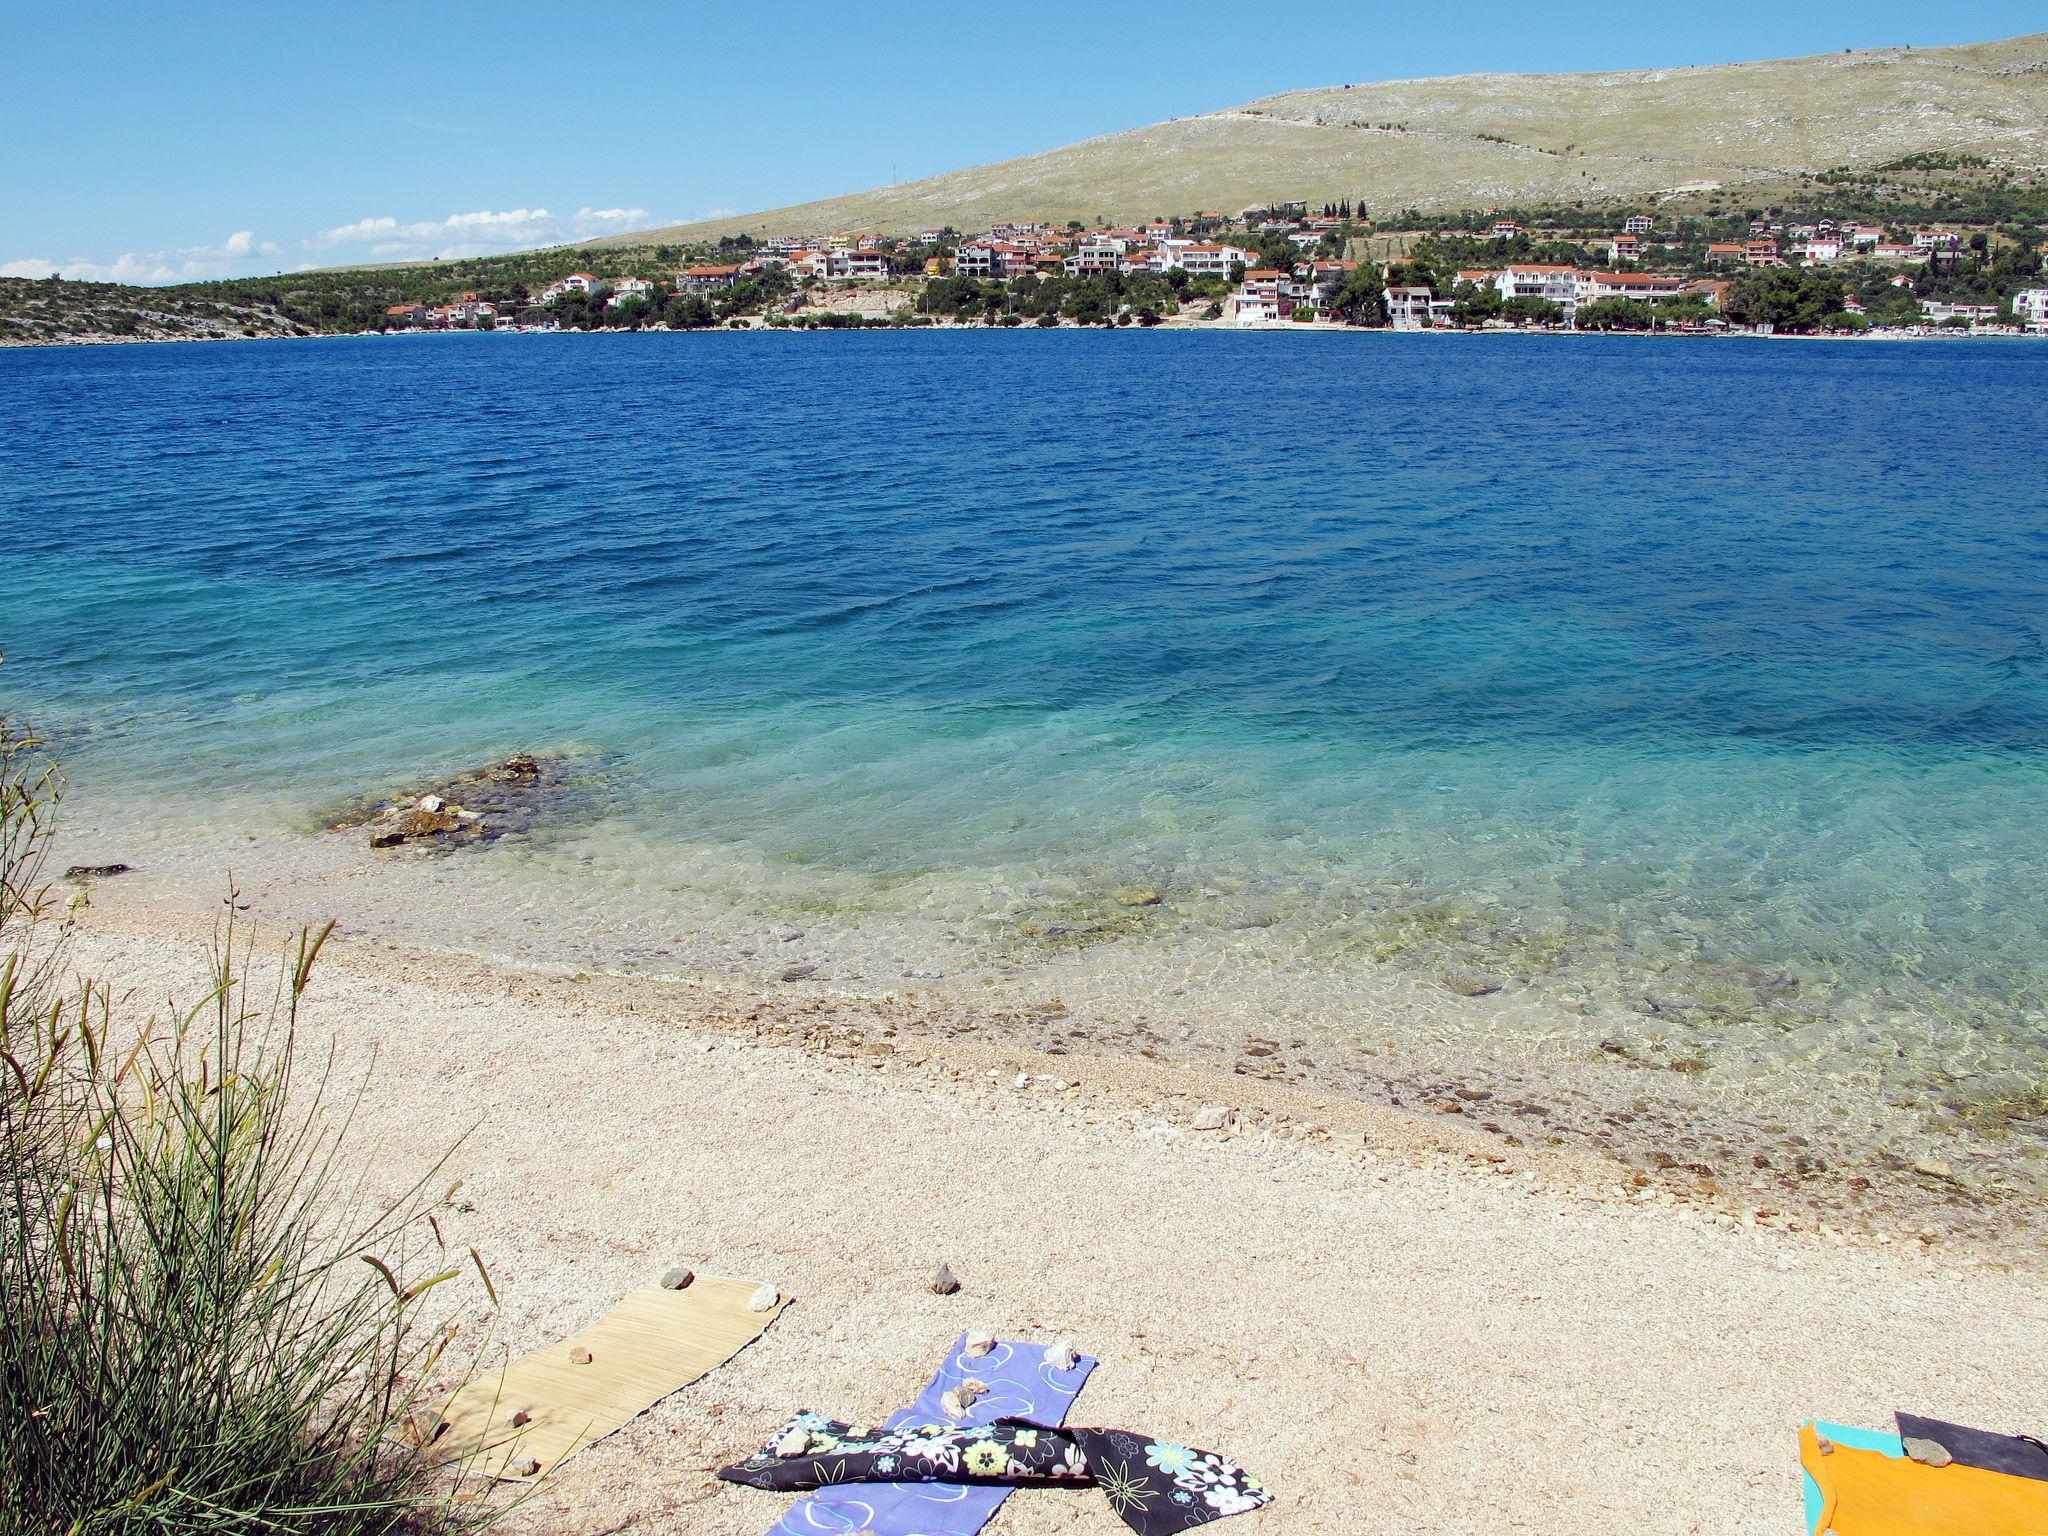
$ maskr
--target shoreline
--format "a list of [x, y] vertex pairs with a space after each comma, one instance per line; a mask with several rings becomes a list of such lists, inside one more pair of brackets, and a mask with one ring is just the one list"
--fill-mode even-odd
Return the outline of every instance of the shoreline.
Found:
[[64, 838], [60, 862], [132, 860], [139, 869], [109, 882], [68, 886], [88, 924], [188, 933], [211, 919], [231, 867], [237, 895], [260, 921], [294, 927], [337, 918], [337, 934], [413, 969], [467, 976], [569, 978], [579, 994], [631, 1012], [657, 1006], [717, 1018], [731, 1008], [828, 1017], [878, 1029], [938, 1061], [963, 1048], [1005, 1056], [1005, 1072], [1058, 1073], [1085, 1059], [1186, 1081], [1213, 1101], [1248, 1096], [1305, 1120], [1390, 1116], [1426, 1143], [1449, 1137], [1491, 1159], [1585, 1159], [1624, 1198], [1668, 1198], [1733, 1222], [1912, 1243], [1922, 1238], [2006, 1258], [2043, 1250], [2038, 1200], [2011, 1146], [1898, 1120], [1848, 1127], [1842, 1084], [1777, 1067], [1762, 1078], [1738, 1057], [1703, 1066], [1675, 1020], [1596, 1016], [1506, 976], [1468, 992], [1460, 975], [1408, 968], [1360, 973], [1263, 959], [1257, 947], [1217, 949], [1218, 935], [1146, 924], [1175, 903], [1109, 916], [1104, 935], [973, 941], [864, 910], [785, 910], [771, 891], [746, 908], [719, 905], [707, 894], [678, 902], [612, 893], [578, 864], [492, 863], [489, 849], [422, 857], [373, 854], [349, 833], [242, 833], [204, 843], [153, 843], [130, 832]]
[[[1477, 1129], [1305, 1090], [1106, 1054], [1033, 1055], [1014, 1041], [907, 1033], [914, 1004], [617, 978], [564, 966], [513, 968], [343, 932], [322, 953], [303, 1037], [344, 1089], [366, 1082], [350, 1143], [380, 1185], [400, 1186], [454, 1145], [438, 1181], [463, 1183], [439, 1217], [452, 1253], [474, 1243], [491, 1266], [503, 1306], [494, 1319], [474, 1285], [450, 1302], [468, 1337], [523, 1351], [589, 1322], [618, 1296], [678, 1260], [779, 1285], [796, 1304], [754, 1348], [553, 1474], [513, 1518], [520, 1531], [758, 1533], [780, 1505], [710, 1476], [798, 1406], [868, 1416], [906, 1399], [959, 1328], [1070, 1337], [1103, 1360], [1074, 1422], [1129, 1425], [1224, 1450], [1277, 1490], [1275, 1530], [1351, 1532], [1363, 1507], [1386, 1530], [1433, 1531], [1475, 1523], [1578, 1536], [1656, 1530], [1777, 1531], [1797, 1505], [1796, 1423], [1814, 1414], [1882, 1426], [1894, 1405], [1995, 1424], [2023, 1422], [2034, 1396], [2003, 1364], [2048, 1346], [2048, 1269], [2039, 1246], [2005, 1252], [1734, 1216], [1572, 1147], [1505, 1149]], [[138, 1009], [197, 992], [212, 913], [117, 910], [94, 903], [79, 914], [72, 969], [110, 976]], [[1071, 1503], [1043, 1494], [1013, 1500], [1005, 1519], [1022, 1536], [1073, 1529]], [[922, 1280], [942, 1260], [962, 1277], [960, 1296], [933, 1298]], [[254, 929], [256, 975], [283, 950], [284, 929]], [[1233, 1112], [1226, 1129], [1196, 1130], [1205, 1105]]]

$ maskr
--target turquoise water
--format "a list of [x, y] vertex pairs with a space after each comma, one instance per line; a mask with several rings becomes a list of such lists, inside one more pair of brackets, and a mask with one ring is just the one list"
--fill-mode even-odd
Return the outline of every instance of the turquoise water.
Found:
[[[1481, 968], [1510, 995], [1659, 1020], [1734, 1058], [1846, 1059], [1896, 1099], [1933, 1084], [2027, 1119], [2048, 1087], [2048, 529], [2048, 346], [1191, 334], [880, 333], [824, 336], [463, 337], [0, 352], [1, 704], [30, 712], [65, 750], [78, 815], [107, 824], [312, 830], [339, 802], [523, 746], [571, 750], [599, 786], [581, 821], [477, 865], [500, 881], [559, 875], [688, 910], [904, 925], [970, 954], [1031, 958], [1053, 937], [1211, 957], [1255, 935], [1265, 961], [1352, 977]], [[1107, 893], [1137, 882], [1167, 899], [1134, 918]]]

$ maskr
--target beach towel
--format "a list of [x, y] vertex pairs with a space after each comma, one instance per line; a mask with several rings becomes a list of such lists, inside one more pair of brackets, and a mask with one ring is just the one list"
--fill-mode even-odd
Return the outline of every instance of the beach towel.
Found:
[[1820, 1493], [1820, 1507], [1808, 1529], [1815, 1534], [1832, 1531], [1837, 1536], [2039, 1536], [2048, 1530], [2048, 1483], [1956, 1463], [1935, 1467], [1907, 1457], [1837, 1442], [1810, 1423], [1800, 1431], [1801, 1465]]
[[[1049, 1426], [1061, 1423], [1097, 1361], [1081, 1355], [1071, 1370], [1058, 1370], [1048, 1363], [1043, 1345], [998, 1340], [987, 1353], [968, 1357], [964, 1333], [912, 1405], [892, 1415], [882, 1428], [894, 1431], [909, 1425], [979, 1426], [1004, 1417], [1026, 1417]], [[877, 1536], [974, 1536], [1009, 1496], [1009, 1486], [948, 1482], [884, 1483], [822, 1488], [797, 1501], [769, 1530], [768, 1536], [844, 1536], [866, 1530]], [[978, 1379], [989, 1387], [958, 1419], [946, 1413], [941, 1399], [970, 1379]]]
[[837, 1494], [851, 1486], [911, 1480], [1011, 1487], [1094, 1487], [1100, 1489], [1117, 1515], [1139, 1536], [1167, 1536], [1266, 1505], [1271, 1495], [1239, 1465], [1219, 1455], [1121, 1430], [1062, 1428], [1014, 1416], [976, 1427], [907, 1424], [882, 1432], [800, 1412], [755, 1455], [719, 1473], [722, 1478], [756, 1487], [786, 1491], [830, 1485]]
[[535, 1478], [730, 1359], [765, 1330], [788, 1302], [780, 1297], [767, 1311], [753, 1311], [750, 1304], [762, 1288], [752, 1281], [701, 1276], [681, 1290], [652, 1287], [631, 1293], [592, 1327], [512, 1362], [501, 1372], [462, 1388], [444, 1406], [432, 1446], [435, 1461], [487, 1477], [520, 1480]]
[[1899, 1411], [1895, 1416], [1902, 1440], [1925, 1440], [1941, 1447], [1955, 1463], [2026, 1478], [2048, 1481], [2048, 1444], [2031, 1436], [1998, 1434]]

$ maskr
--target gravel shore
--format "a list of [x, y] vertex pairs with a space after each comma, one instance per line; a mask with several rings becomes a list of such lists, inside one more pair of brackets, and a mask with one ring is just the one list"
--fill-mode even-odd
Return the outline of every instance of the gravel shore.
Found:
[[[367, 1081], [352, 1143], [394, 1190], [449, 1153], [441, 1179], [463, 1188], [440, 1216], [448, 1244], [481, 1249], [500, 1291], [496, 1344], [521, 1351], [584, 1325], [673, 1262], [776, 1283], [797, 1305], [738, 1359], [560, 1469], [516, 1514], [521, 1530], [758, 1533], [776, 1517], [775, 1499], [712, 1478], [799, 1406], [864, 1420], [906, 1402], [962, 1327], [1073, 1340], [1102, 1359], [1074, 1421], [1140, 1429], [1235, 1455], [1278, 1493], [1245, 1531], [1785, 1532], [1797, 1518], [1796, 1425], [1811, 1415], [1883, 1427], [1894, 1407], [2039, 1433], [2039, 1386], [2012, 1366], [2048, 1351], [2048, 1265], [2038, 1247], [1967, 1253], [1902, 1234], [1804, 1230], [1687, 1200], [1586, 1151], [1519, 1149], [1425, 1116], [1146, 1061], [903, 1036], [881, 1004], [693, 989], [394, 951], [339, 937], [321, 958], [307, 1042], [333, 1041], [339, 1082]], [[114, 978], [138, 1010], [199, 992], [208, 917], [87, 909], [73, 945], [77, 969]], [[1012, 1498], [992, 1530], [1016, 1534], [1121, 1530], [1098, 1498], [1029, 1490]], [[933, 1297], [924, 1280], [944, 1260], [962, 1279], [958, 1295]], [[471, 1338], [491, 1323], [480, 1290], [461, 1302]]]

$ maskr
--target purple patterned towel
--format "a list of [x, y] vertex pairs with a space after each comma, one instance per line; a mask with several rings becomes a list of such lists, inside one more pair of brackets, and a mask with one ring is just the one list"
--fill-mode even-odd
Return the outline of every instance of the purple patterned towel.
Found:
[[[1045, 1362], [1045, 1345], [999, 1340], [989, 1353], [971, 1358], [964, 1354], [964, 1333], [912, 1405], [890, 1416], [885, 1427], [918, 1424], [987, 1425], [1004, 1418], [1027, 1418], [1049, 1425], [1060, 1425], [1097, 1361], [1082, 1355], [1071, 1371], [1057, 1371]], [[797, 1501], [768, 1531], [767, 1536], [845, 1536], [868, 1530], [876, 1536], [976, 1536], [1012, 1491], [1009, 1487], [926, 1482], [909, 1484], [875, 1483], [821, 1489]], [[977, 1378], [990, 1388], [961, 1419], [950, 1418], [941, 1406], [941, 1397], [970, 1378]]]

